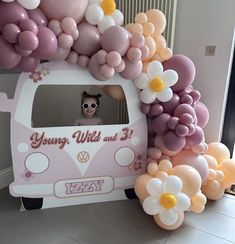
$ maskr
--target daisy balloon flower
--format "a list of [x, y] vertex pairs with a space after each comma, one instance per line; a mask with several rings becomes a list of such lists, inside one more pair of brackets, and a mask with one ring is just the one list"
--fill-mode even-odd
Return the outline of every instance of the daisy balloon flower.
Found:
[[168, 70], [164, 71], [163, 68], [162, 64], [158, 61], [154, 61], [150, 63], [149, 63], [147, 67], [146, 73], [141, 73], [139, 77], [136, 77], [138, 78], [134, 80], [136, 87], [142, 90], [140, 96], [141, 101], [147, 104], [154, 102], [156, 98], [160, 101], [162, 102], [166, 102], [170, 100], [172, 98], [173, 94], [172, 90], [170, 87], [177, 83], [178, 77], [178, 75], [176, 71], [172, 70]]
[[147, 192], [150, 194], [143, 202], [143, 208], [146, 213], [150, 215], [155, 215], [159, 214], [159, 218], [163, 224], [168, 225], [172, 225], [176, 223], [180, 212], [186, 211], [190, 206], [190, 198], [185, 194], [181, 192], [183, 184], [181, 179], [176, 176], [168, 176], [163, 181], [159, 179], [155, 178], [152, 179], [147, 183], [146, 188]]
[[89, 0], [89, 5], [86, 11], [85, 16], [86, 19], [89, 24], [98, 26], [98, 30], [102, 33], [107, 29], [112, 26], [116, 26], [114, 25], [120, 26], [123, 24], [124, 18], [123, 14], [120, 10], [116, 9], [116, 5], [115, 0]]

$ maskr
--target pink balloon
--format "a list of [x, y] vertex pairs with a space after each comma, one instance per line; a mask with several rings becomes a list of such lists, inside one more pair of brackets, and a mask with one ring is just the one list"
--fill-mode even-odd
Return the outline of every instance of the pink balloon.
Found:
[[2, 30], [3, 26], [4, 26], [9, 23], [19, 24], [17, 23], [21, 20], [23, 20], [28, 18], [28, 15], [25, 9], [22, 7], [16, 2], [7, 3], [0, 1], [0, 33]]
[[196, 117], [196, 115], [195, 111], [192, 106], [191, 106], [187, 104], [181, 104], [175, 109], [174, 114], [174, 116], [180, 118], [182, 115], [187, 114], [191, 115], [193, 117], [193, 121]]
[[151, 111], [150, 112], [153, 117], [159, 116], [159, 115], [163, 113], [163, 107], [159, 104], [153, 104], [151, 107]]
[[22, 48], [19, 44], [15, 44], [14, 48], [15, 48], [16, 53], [22, 56], [29, 56], [32, 52], [33, 51], [26, 50]]
[[22, 32], [25, 31], [30, 31], [36, 34], [38, 33], [38, 28], [37, 24], [33, 21], [29, 19], [26, 19], [19, 22], [19, 27]]
[[169, 131], [164, 135], [163, 140], [163, 142], [165, 146], [168, 150], [174, 151], [178, 151], [183, 149], [185, 145], [186, 141], [185, 137], [180, 137], [176, 135], [173, 131]]
[[0, 56], [0, 67], [3, 68], [9, 69], [13, 68], [17, 66], [21, 59], [21, 56], [16, 53], [12, 45], [8, 43], [0, 36], [0, 51], [1, 55]]
[[153, 120], [152, 125], [153, 130], [158, 134], [163, 135], [168, 131], [168, 127], [167, 124], [171, 116], [170, 115], [166, 113], [163, 113], [161, 114]]
[[101, 45], [100, 41], [101, 37], [101, 35], [98, 30], [97, 27], [91, 25], [87, 23], [82, 23], [78, 25], [79, 36], [77, 40], [74, 43], [73, 48], [77, 53], [82, 55], [91, 56], [97, 52], [99, 50], [100, 50]]
[[71, 52], [70, 53], [67, 58], [67, 62], [71, 64], [77, 64], [78, 63], [78, 59], [79, 57], [77, 53], [73, 51]]
[[105, 50], [102, 50], [98, 51], [95, 55], [96, 60], [97, 64], [98, 64], [102, 65], [106, 63], [107, 55], [108, 54]]
[[54, 61], [58, 61], [65, 60], [68, 56], [71, 50], [72, 49], [66, 49], [59, 47], [58, 47], [55, 53], [50, 59], [50, 60]]
[[142, 70], [143, 65], [142, 62], [142, 61], [135, 62], [131, 62], [126, 58], [125, 57], [123, 58], [125, 62], [125, 69], [121, 72], [120, 73], [121, 76], [125, 79], [129, 80], [133, 80], [137, 78], [140, 74]]
[[39, 41], [37, 36], [34, 32], [28, 31], [24, 31], [20, 33], [19, 36], [18, 40], [19, 44], [22, 48], [23, 49], [31, 51], [35, 50], [38, 46], [39, 45]]
[[34, 21], [37, 25], [38, 26], [44, 26], [46, 27], [48, 23], [47, 19], [44, 13], [38, 8], [31, 10], [27, 10], [28, 15], [30, 19]]
[[63, 19], [61, 23], [62, 28], [64, 32], [70, 35], [72, 35], [77, 29], [77, 25], [74, 19], [70, 17], [67, 17]]
[[178, 74], [178, 79], [177, 83], [173, 86], [171, 87], [174, 92], [177, 92], [182, 90], [189, 86], [193, 81], [195, 77], [195, 67], [192, 61], [187, 57], [183, 55], [174, 55], [168, 60], [163, 62], [164, 71], [165, 70], [172, 69], [176, 71]]
[[48, 25], [48, 29], [49, 28], [53, 31], [56, 36], [58, 36], [63, 32], [60, 21], [56, 20], [51, 20]]
[[18, 41], [18, 37], [20, 33], [20, 30], [18, 26], [12, 23], [8, 23], [10, 24], [6, 24], [3, 28], [2, 33], [3, 37], [7, 42], [12, 43], [17, 43]]
[[190, 136], [186, 137], [186, 146], [190, 148], [199, 144], [203, 141], [204, 135], [204, 133], [202, 129], [198, 126], [196, 126], [194, 134], [193, 134]]
[[109, 65], [110, 66], [114, 68], [119, 66], [121, 62], [122, 59], [119, 53], [117, 52], [113, 52], [115, 51], [111, 52], [107, 55], [107, 62]]
[[43, 26], [39, 26], [38, 29], [38, 34], [39, 44], [36, 50], [34, 50], [32, 54], [35, 58], [44, 59], [48, 59], [52, 57], [55, 53], [57, 49], [57, 39], [55, 35], [50, 29]]
[[88, 68], [93, 77], [98, 80], [103, 81], [108, 80], [101, 74], [100, 70], [100, 67], [101, 65], [97, 63], [96, 55], [98, 54], [96, 54], [94, 55], [90, 58], [88, 65]]
[[137, 62], [141, 59], [142, 53], [140, 49], [138, 48], [133, 47], [129, 48], [129, 49], [127, 53], [127, 57], [129, 61], [133, 62]]
[[101, 41], [102, 48], [108, 52], [115, 51], [119, 53], [120, 53], [121, 56], [124, 56], [126, 53], [130, 45], [130, 36], [127, 30], [120, 26], [112, 26], [105, 31], [102, 36]]
[[22, 72], [30, 72], [36, 69], [39, 64], [40, 64], [40, 60], [30, 56], [26, 56], [28, 57], [22, 57], [21, 61], [19, 63], [16, 67], [16, 69]]
[[196, 103], [195, 110], [197, 118], [197, 122], [198, 126], [201, 126], [199, 127], [204, 128], [207, 124], [209, 120], [209, 113], [208, 109], [204, 103], [203, 105], [203, 103], [199, 101]]
[[105, 64], [100, 67], [100, 72], [106, 79], [110, 79], [114, 76], [115, 72], [114, 68], [111, 67], [107, 64]]
[[164, 111], [165, 112], [169, 114], [173, 115], [175, 109], [179, 104], [180, 106], [180, 97], [175, 93], [174, 92], [172, 99], [170, 101], [161, 103], [162, 106]]
[[58, 0], [41, 0], [40, 8], [45, 14], [49, 20], [54, 19], [62, 20], [66, 17], [70, 17], [72, 18], [78, 23], [81, 21], [85, 14], [88, 4], [88, 0], [60, 0], [58, 3]]
[[64, 33], [63, 33], [59, 35], [58, 40], [58, 46], [63, 48], [67, 48], [68, 49], [72, 47], [73, 43], [73, 39], [71, 35]]
[[88, 57], [84, 55], [80, 55], [78, 58], [78, 64], [83, 67], [86, 67], [88, 65], [89, 61], [89, 57]]

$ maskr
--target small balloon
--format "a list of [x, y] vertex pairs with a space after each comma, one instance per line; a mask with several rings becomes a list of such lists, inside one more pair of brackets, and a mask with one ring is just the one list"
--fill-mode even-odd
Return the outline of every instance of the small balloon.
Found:
[[8, 42], [14, 44], [12, 43], [17, 43], [18, 41], [18, 37], [20, 33], [20, 29], [19, 28], [16, 24], [10, 23], [8, 24], [7, 24], [3, 27], [2, 34], [3, 38]]
[[46, 27], [48, 23], [47, 19], [45, 15], [41, 10], [42, 9], [37, 8], [36, 9], [30, 10], [27, 11], [29, 18], [37, 24], [37, 26], [44, 26]]
[[19, 27], [21, 31], [21, 32], [26, 31], [30, 31], [34, 33], [35, 34], [39, 33], [38, 32], [38, 28], [37, 24], [33, 21], [29, 19], [24, 19], [26, 20], [21, 20], [19, 23]]
[[24, 31], [20, 33], [19, 36], [18, 40], [19, 44], [23, 49], [31, 51], [35, 50], [38, 46], [39, 45], [39, 41], [37, 36], [34, 32], [28, 31]]
[[77, 24], [74, 19], [70, 17], [67, 17], [63, 19], [61, 23], [61, 26], [64, 32], [70, 35], [72, 35], [77, 29]]
[[19, 63], [16, 67], [16, 69], [22, 72], [31, 72], [36, 69], [39, 64], [40, 64], [40, 60], [30, 56], [24, 56], [26, 57], [22, 57]]

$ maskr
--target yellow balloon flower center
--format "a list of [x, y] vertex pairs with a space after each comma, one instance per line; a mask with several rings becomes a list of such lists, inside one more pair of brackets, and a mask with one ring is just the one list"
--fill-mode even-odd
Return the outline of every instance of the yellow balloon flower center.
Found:
[[176, 198], [173, 194], [167, 193], [166, 193], [162, 195], [160, 199], [160, 203], [164, 208], [169, 209], [173, 208], [177, 203], [177, 199]]
[[111, 15], [116, 9], [116, 5], [115, 0], [103, 0], [100, 4], [100, 5], [103, 10], [106, 16], [107, 15]]
[[163, 80], [159, 77], [157, 77], [153, 79], [150, 81], [150, 87], [152, 91], [157, 92], [161, 92], [164, 88], [165, 86]]

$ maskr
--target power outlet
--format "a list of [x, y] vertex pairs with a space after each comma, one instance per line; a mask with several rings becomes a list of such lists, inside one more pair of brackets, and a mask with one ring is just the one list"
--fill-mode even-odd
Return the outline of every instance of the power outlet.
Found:
[[205, 56], [215, 56], [216, 46], [206, 46], [205, 49]]

